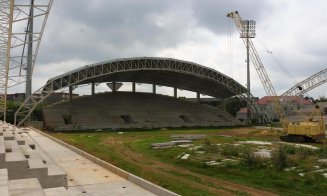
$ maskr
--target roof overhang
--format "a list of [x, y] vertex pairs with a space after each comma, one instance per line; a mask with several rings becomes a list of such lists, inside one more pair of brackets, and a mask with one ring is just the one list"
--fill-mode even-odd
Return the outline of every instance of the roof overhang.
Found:
[[49, 79], [43, 89], [43, 91], [53, 91], [70, 86], [91, 83], [114, 82], [126, 82], [147, 83], [171, 87], [197, 92], [218, 98], [225, 98], [245, 93], [246, 92], [246, 88], [231, 78], [215, 70], [195, 63], [169, 58], [147, 57], [138, 57], [136, 58], [131, 58], [117, 59], [94, 64], [88, 65], [82, 67]]

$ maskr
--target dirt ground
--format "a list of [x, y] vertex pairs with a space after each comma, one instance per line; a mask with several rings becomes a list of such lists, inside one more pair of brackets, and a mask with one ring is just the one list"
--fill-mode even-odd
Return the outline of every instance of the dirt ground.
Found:
[[223, 136], [231, 136], [243, 138], [247, 138], [251, 137], [263, 139], [275, 140], [279, 140], [279, 134], [277, 131], [273, 130], [267, 130], [261, 129], [253, 130], [253, 128], [239, 128], [241, 129], [230, 130], [221, 132], [220, 131], [218, 135]]

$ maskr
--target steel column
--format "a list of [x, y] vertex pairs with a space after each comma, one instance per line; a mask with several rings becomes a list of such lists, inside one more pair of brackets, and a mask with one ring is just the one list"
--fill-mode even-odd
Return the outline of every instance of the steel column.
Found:
[[156, 94], [156, 84], [152, 84], [152, 93], [155, 94]]
[[95, 93], [95, 83], [93, 81], [91, 84], [91, 95], [94, 95]]
[[136, 91], [136, 86], [135, 82], [132, 82], [132, 92], [135, 93]]

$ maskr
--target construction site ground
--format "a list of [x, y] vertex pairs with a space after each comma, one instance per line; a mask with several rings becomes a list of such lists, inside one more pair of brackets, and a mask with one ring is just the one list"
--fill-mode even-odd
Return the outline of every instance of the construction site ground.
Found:
[[[107, 131], [49, 133], [53, 136], [123, 169], [181, 195], [322, 195], [327, 188], [327, 149], [326, 144], [312, 144], [305, 146], [297, 146], [293, 144], [280, 143], [278, 131], [250, 128], [235, 128], [233, 129], [205, 129], [165, 130]], [[194, 140], [192, 144], [176, 146], [169, 148], [155, 149], [151, 148], [151, 144], [171, 141], [172, 134], [205, 134], [207, 138]], [[276, 168], [274, 160], [275, 152], [282, 146], [287, 155], [286, 163], [283, 168]], [[244, 158], [247, 153], [251, 154], [259, 152], [256, 157]], [[262, 151], [271, 157], [260, 156]], [[255, 161], [254, 163], [246, 161]]]

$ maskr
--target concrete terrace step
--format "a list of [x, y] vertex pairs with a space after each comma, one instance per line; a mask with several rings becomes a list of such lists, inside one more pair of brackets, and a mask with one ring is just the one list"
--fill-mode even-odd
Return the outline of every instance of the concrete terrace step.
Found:
[[0, 154], [4, 154], [5, 152], [5, 144], [4, 137], [2, 136], [0, 136]]
[[9, 192], [8, 177], [8, 173], [7, 169], [0, 169], [0, 195], [3, 196], [9, 196]]
[[[173, 126], [192, 126], [193, 124], [198, 126], [229, 125], [238, 124], [238, 119], [237, 121], [229, 114], [219, 108], [199, 104], [185, 101], [166, 96], [158, 95], [154, 95], [147, 93], [131, 93], [119, 92], [114, 94], [110, 93], [98, 94], [91, 96], [81, 97], [70, 102], [63, 102], [44, 109], [46, 127], [58, 130], [65, 127], [73, 127], [74, 130], [79, 129], [89, 129], [97, 126], [105, 128], [112, 128], [116, 127], [127, 128], [132, 128], [139, 127], [145, 123], [148, 127]], [[72, 124], [64, 124], [63, 115], [70, 115], [72, 120]], [[191, 122], [183, 121], [179, 116], [190, 116]], [[127, 122], [122, 119], [122, 115], [131, 117], [132, 122]]]
[[3, 131], [4, 140], [14, 140], [14, 134], [10, 131], [5, 131], [4, 133]]
[[6, 168], [8, 169], [9, 179], [20, 179], [24, 174], [28, 168], [28, 163], [23, 153], [18, 151], [14, 152], [6, 153], [5, 156], [5, 161], [1, 166], [1, 168]]
[[48, 196], [59, 196], [57, 195], [64, 196], [69, 196], [71, 195], [69, 191], [66, 188], [62, 187], [58, 187], [54, 188], [44, 189], [45, 195]]
[[58, 165], [51, 163], [52, 164], [47, 164], [48, 170], [48, 176], [42, 182], [42, 186], [46, 188], [63, 187], [68, 187], [68, 184], [67, 175]]
[[17, 141], [18, 145], [25, 145], [25, 138], [20, 134], [15, 134], [15, 138], [13, 138]]
[[45, 196], [45, 193], [42, 188], [37, 178], [30, 178], [30, 179], [26, 179], [12, 180], [9, 181], [9, 189], [10, 195], [19, 196]]

